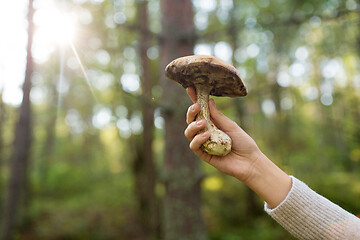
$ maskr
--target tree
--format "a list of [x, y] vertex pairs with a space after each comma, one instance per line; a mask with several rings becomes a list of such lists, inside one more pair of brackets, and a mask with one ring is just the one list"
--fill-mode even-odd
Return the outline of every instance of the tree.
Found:
[[[5, 117], [4, 118], [5, 112], [4, 102], [2, 100], [2, 89], [0, 89], [0, 173], [1, 173], [3, 168], [2, 167], [4, 163], [4, 159], [3, 146], [4, 143], [3, 138], [3, 129]], [[2, 201], [3, 199], [1, 193], [0, 195], [0, 211], [1, 211], [2, 211], [3, 205], [2, 207], [3, 201]], [[3, 188], [3, 180], [0, 176], [0, 192], [2, 192]]]
[[147, 239], [159, 238], [159, 224], [160, 224], [158, 207], [159, 209], [158, 199], [155, 192], [156, 180], [157, 180], [154, 162], [152, 144], [153, 146], [154, 114], [154, 107], [151, 101], [151, 94], [153, 83], [149, 59], [147, 55], [147, 51], [150, 46], [149, 26], [148, 5], [148, 1], [139, 1], [137, 2], [139, 25], [140, 29], [139, 30], [139, 54], [141, 66], [141, 80], [143, 93], [141, 99], [142, 116], [143, 118], [142, 122], [144, 131], [141, 139], [135, 138], [135, 144], [137, 145], [134, 157], [133, 168], [135, 184], [135, 190], [138, 202], [138, 214], [144, 234]]
[[13, 152], [11, 160], [10, 178], [8, 186], [7, 198], [5, 203], [3, 223], [2, 226], [2, 240], [6, 240], [11, 239], [19, 222], [18, 220], [21, 219], [22, 211], [24, 208], [27, 179], [27, 169], [30, 157], [31, 135], [31, 110], [30, 99], [31, 79], [31, 75], [33, 71], [33, 62], [31, 49], [32, 45], [34, 27], [33, 20], [34, 11], [33, 4], [33, 0], [29, 0], [28, 11], [28, 29], [27, 52], [27, 60], [25, 78], [23, 85], [23, 99], [19, 111], [19, 118], [15, 128], [15, 133], [13, 147]]
[[[184, 118], [186, 110], [189, 105], [189, 101], [183, 88], [177, 84], [167, 79], [163, 75], [162, 84], [164, 90], [163, 95], [165, 127], [165, 157], [164, 164], [165, 188], [166, 190], [163, 207], [164, 214], [163, 229], [163, 237], [167, 240], [184, 239], [191, 240], [195, 240], [207, 239], [200, 209], [201, 207], [200, 185], [202, 176], [199, 167], [199, 163], [192, 152], [188, 149], [188, 143], [183, 136], [183, 132], [185, 128], [185, 123]], [[172, 60], [178, 57], [192, 54], [195, 40], [193, 18], [192, 4], [190, 0], [161, 0], [162, 22], [162, 33], [160, 42], [161, 62], [161, 71], [163, 72], [166, 65]]]

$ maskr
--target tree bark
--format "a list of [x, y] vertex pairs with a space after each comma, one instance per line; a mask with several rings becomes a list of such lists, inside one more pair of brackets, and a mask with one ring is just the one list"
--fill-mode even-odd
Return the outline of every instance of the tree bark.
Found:
[[25, 79], [23, 85], [23, 99], [20, 107], [19, 118], [15, 128], [15, 136], [13, 146], [13, 152], [11, 160], [10, 178], [8, 188], [8, 192], [4, 210], [4, 215], [2, 227], [2, 240], [7, 240], [12, 239], [13, 236], [24, 209], [27, 174], [27, 168], [30, 154], [31, 136], [31, 111], [30, 100], [31, 76], [33, 69], [33, 63], [31, 51], [34, 25], [33, 24], [33, 17], [34, 11], [33, 4], [33, 0], [29, 0], [28, 11], [28, 30], [27, 53], [27, 62], [25, 75]]
[[51, 159], [53, 155], [54, 148], [56, 139], [56, 122], [57, 116], [55, 111], [54, 113], [54, 109], [48, 109], [50, 117], [45, 125], [47, 130], [46, 132], [45, 141], [43, 144], [42, 157], [42, 161], [39, 167], [40, 173], [39, 172], [40, 179], [41, 184], [42, 182], [42, 186], [46, 186], [47, 183], [49, 178], [49, 167], [51, 163]]
[[[3, 138], [3, 128], [5, 117], [5, 109], [4, 104], [2, 100], [2, 89], [0, 89], [0, 176], [3, 176], [2, 174], [3, 164], [5, 163], [4, 159], [4, 155], [3, 151], [4, 147], [3, 148], [4, 143]], [[2, 215], [3, 203], [3, 198], [2, 194], [0, 194], [0, 216]], [[4, 193], [3, 188], [4, 186], [3, 179], [4, 178], [0, 177], [0, 193]]]
[[[46, 129], [45, 142], [44, 140], [42, 151], [42, 157], [38, 167], [40, 183], [41, 183], [44, 189], [46, 189], [46, 185], [48, 181], [49, 173], [51, 162], [54, 152], [56, 141], [56, 129], [58, 114], [59, 109], [58, 108], [59, 94], [56, 89], [58, 83], [56, 78], [54, 77], [55, 73], [51, 73], [50, 76], [51, 81], [49, 83], [49, 87], [50, 93], [48, 98], [49, 106], [47, 110], [47, 117], [45, 125]], [[64, 57], [64, 52], [63, 54], [64, 49], [60, 49], [59, 60], [61, 62]], [[54, 60], [53, 65], [56, 66], [59, 62], [56, 60]]]
[[142, 139], [135, 139], [137, 151], [134, 158], [133, 169], [135, 180], [135, 192], [137, 197], [139, 208], [138, 216], [142, 227], [143, 233], [146, 239], [159, 239], [160, 235], [160, 231], [159, 208], [158, 199], [155, 192], [156, 180], [156, 174], [153, 156], [153, 149], [154, 111], [154, 107], [151, 101], [151, 93], [153, 85], [149, 59], [147, 56], [147, 51], [150, 46], [149, 24], [148, 7], [148, 1], [141, 1], [137, 3], [139, 24], [140, 28], [139, 35], [140, 33], [139, 49], [142, 74], [141, 78], [143, 95], [141, 101], [143, 121], [143, 132]]
[[[184, 137], [183, 132], [186, 127], [185, 118], [186, 111], [190, 103], [184, 89], [176, 83], [165, 78], [164, 73], [162, 77], [163, 95], [163, 99], [165, 126], [165, 151], [164, 168], [165, 194], [163, 206], [163, 239], [170, 240], [177, 240], [181, 239], [194, 240], [198, 240], [207, 239], [207, 237], [201, 212], [201, 190], [200, 192], [201, 175], [199, 163], [194, 154], [188, 148], [189, 143]], [[161, 72], [163, 73], [166, 65], [172, 60], [181, 56], [193, 54], [195, 38], [194, 29], [192, 4], [190, 0], [161, 0], [162, 22], [162, 34], [160, 42], [161, 60]]]

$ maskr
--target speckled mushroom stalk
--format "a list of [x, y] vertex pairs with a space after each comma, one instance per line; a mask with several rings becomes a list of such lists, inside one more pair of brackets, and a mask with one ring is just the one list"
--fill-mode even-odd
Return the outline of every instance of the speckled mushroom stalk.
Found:
[[232, 142], [230, 137], [222, 131], [217, 128], [212, 122], [210, 118], [209, 106], [208, 105], [210, 92], [212, 87], [208, 86], [198, 85], [196, 83], [195, 87], [197, 96], [197, 102], [200, 106], [200, 111], [196, 118], [198, 120], [205, 119], [207, 123], [205, 129], [199, 132], [209, 131], [210, 135], [209, 139], [202, 145], [202, 149], [209, 154], [214, 155], [220, 156], [224, 156], [228, 154], [231, 150], [231, 144]]

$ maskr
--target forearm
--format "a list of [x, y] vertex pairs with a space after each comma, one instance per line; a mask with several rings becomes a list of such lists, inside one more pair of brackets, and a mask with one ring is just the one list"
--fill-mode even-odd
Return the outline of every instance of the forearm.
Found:
[[360, 219], [351, 214], [335, 204], [315, 192], [302, 182], [295, 178], [292, 178], [292, 187], [289, 193], [283, 202], [275, 208], [272, 208], [265, 204], [265, 211], [287, 230], [299, 239], [308, 239], [349, 240], [360, 239]]
[[293, 177], [290, 177], [272, 162], [264, 155], [264, 154], [260, 153], [254, 158], [249, 177], [243, 181], [265, 201], [265, 211], [287, 230], [299, 239], [330, 239], [328, 240], [342, 239], [347, 240], [360, 239], [360, 219], [351, 214], [332, 202], [313, 191], [305, 184]]

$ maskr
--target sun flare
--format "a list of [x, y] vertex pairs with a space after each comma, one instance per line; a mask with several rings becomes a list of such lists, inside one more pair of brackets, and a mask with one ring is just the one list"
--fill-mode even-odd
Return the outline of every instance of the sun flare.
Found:
[[43, 7], [38, 10], [37, 11], [34, 17], [34, 21], [38, 28], [38, 31], [41, 31], [43, 33], [42, 38], [54, 43], [61, 44], [65, 44], [69, 42], [74, 37], [75, 29], [75, 17], [71, 14], [62, 12], [53, 5], [48, 5], [47, 7]]
[[74, 14], [68, 13], [63, 12], [57, 8], [50, 0], [48, 3], [40, 6], [37, 10], [34, 16], [34, 22], [36, 26], [36, 30], [34, 36], [34, 40], [35, 45], [34, 48], [34, 56], [38, 61], [42, 62], [46, 62], [50, 55], [57, 47], [62, 46], [69, 44], [74, 40], [76, 27], [76, 19]]

